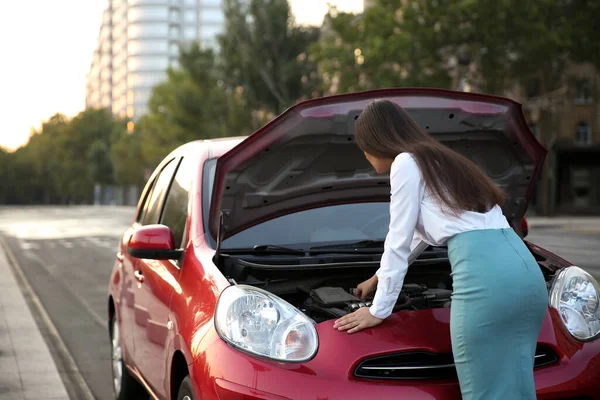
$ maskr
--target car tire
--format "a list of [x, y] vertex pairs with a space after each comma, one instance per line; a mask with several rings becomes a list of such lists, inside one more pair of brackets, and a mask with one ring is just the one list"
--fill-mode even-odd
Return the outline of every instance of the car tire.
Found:
[[[113, 392], [115, 400], [147, 400], [149, 395], [144, 388], [129, 372], [122, 358], [122, 349], [120, 339], [120, 328], [115, 316], [113, 316], [111, 322], [110, 336], [111, 342], [111, 366], [113, 386]], [[118, 381], [120, 374], [120, 383]]]
[[179, 388], [178, 394], [177, 396], [177, 400], [195, 400], [191, 379], [189, 375], [187, 375], [182, 382]]

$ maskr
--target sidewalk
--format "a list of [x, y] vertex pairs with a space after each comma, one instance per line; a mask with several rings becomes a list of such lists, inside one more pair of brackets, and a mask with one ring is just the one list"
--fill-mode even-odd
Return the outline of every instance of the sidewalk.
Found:
[[0, 400], [69, 400], [68, 395], [52, 357], [49, 349], [40, 332], [32, 314], [20, 289], [2, 247], [0, 245]]

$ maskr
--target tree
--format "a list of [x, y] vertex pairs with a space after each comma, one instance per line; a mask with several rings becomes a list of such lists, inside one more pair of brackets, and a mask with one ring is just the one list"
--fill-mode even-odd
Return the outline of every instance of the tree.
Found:
[[123, 130], [113, 140], [110, 150], [111, 157], [114, 168], [114, 172], [117, 183], [124, 185], [141, 185], [143, 182], [143, 171], [146, 166], [143, 158], [141, 152], [140, 134], [137, 132], [128, 133]]
[[110, 150], [105, 141], [99, 140], [95, 140], [90, 147], [87, 153], [88, 171], [91, 182], [97, 184], [108, 185], [113, 184], [115, 180], [113, 163], [110, 154]]
[[597, 37], [598, 15], [600, 15], [600, 2], [597, 0], [572, 0], [574, 1], [563, 0], [564, 16], [565, 20], [569, 21], [562, 33], [567, 39], [565, 47], [573, 60], [579, 62], [589, 62], [595, 65], [595, 67], [600, 71], [600, 42]]
[[136, 125], [136, 130], [140, 137], [142, 156], [147, 166], [153, 167], [165, 156], [179, 145], [193, 140], [249, 134], [255, 127], [252, 113], [240, 91], [228, 90], [220, 78], [214, 54], [211, 50], [202, 51], [197, 43], [193, 43], [188, 46], [182, 47], [180, 57], [180, 68], [167, 71], [167, 80], [153, 89], [149, 103], [149, 112], [140, 119]]
[[313, 97], [319, 94], [318, 90], [319, 84], [315, 66], [308, 56], [309, 46], [318, 40], [319, 28], [303, 27], [296, 25], [287, 0], [225, 0], [223, 4], [225, 16], [225, 33], [218, 38], [221, 50], [220, 58], [223, 80], [228, 88], [236, 90], [241, 87], [250, 107], [255, 110], [265, 110], [274, 114], [279, 114], [300, 99]]
[[550, 77], [548, 81], [558, 81], [564, 61], [566, 38], [563, 31], [570, 21], [565, 20], [564, 11], [560, 3], [555, 0], [535, 0], [524, 2], [513, 0], [503, 0], [494, 2], [478, 1], [456, 1], [449, 7], [445, 3], [444, 8], [448, 10], [447, 23], [442, 25], [441, 32], [446, 39], [448, 54], [456, 54], [462, 49], [468, 56], [470, 63], [477, 67], [473, 79], [483, 92], [495, 94], [503, 94], [509, 85], [542, 72]]
[[116, 131], [123, 128], [114, 118], [110, 110], [106, 109], [86, 109], [72, 119], [64, 130], [63, 134], [58, 137], [55, 150], [60, 161], [62, 169], [60, 179], [60, 187], [61, 193], [66, 193], [68, 197], [67, 202], [87, 202], [91, 201], [94, 183], [90, 178], [88, 167], [88, 155], [92, 144], [99, 142], [108, 148]]
[[574, 19], [567, 19], [564, 3], [553, 0], [534, 0], [527, 2], [512, 0], [487, 1], [455, 0], [444, 2], [437, 0], [378, 0], [360, 16], [337, 12], [335, 8], [331, 9], [326, 20], [330, 31], [312, 49], [328, 90], [341, 92], [381, 87], [404, 86], [451, 87], [454, 64], [461, 62], [471, 67], [469, 76], [477, 87], [487, 93], [504, 94], [505, 89], [514, 82], [543, 71], [547, 76], [559, 77], [569, 43], [568, 27], [573, 27]]
[[[43, 122], [39, 131], [34, 130], [31, 135], [26, 145], [17, 156], [21, 161], [32, 169], [28, 182], [26, 183], [21, 179], [19, 183], [22, 186], [27, 184], [36, 188], [35, 190], [39, 197], [34, 201], [48, 204], [46, 203], [60, 202], [67, 196], [65, 183], [63, 177], [65, 172], [64, 161], [61, 157], [61, 146], [65, 139], [67, 129], [69, 122], [68, 118], [64, 114], [56, 113], [47, 120]], [[24, 168], [23, 164], [20, 168]]]
[[406, 6], [402, 0], [379, 1], [360, 15], [339, 12], [335, 7], [331, 7], [325, 21], [325, 25], [321, 40], [311, 47], [311, 58], [316, 62], [323, 77], [324, 90], [329, 93], [347, 92], [385, 87], [420, 86], [446, 87], [450, 85], [450, 78], [441, 51], [445, 43], [439, 26], [442, 13], [432, 0], [413, 2]]

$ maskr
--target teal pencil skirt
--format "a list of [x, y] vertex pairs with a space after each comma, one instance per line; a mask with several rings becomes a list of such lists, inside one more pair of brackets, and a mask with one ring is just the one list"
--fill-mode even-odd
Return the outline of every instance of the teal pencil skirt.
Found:
[[452, 267], [453, 289], [450, 327], [453, 353], [463, 400], [536, 400], [533, 372], [536, 345], [548, 304], [548, 293], [543, 275], [535, 259], [513, 229], [490, 229], [464, 232], [449, 239], [448, 244], [449, 259]]

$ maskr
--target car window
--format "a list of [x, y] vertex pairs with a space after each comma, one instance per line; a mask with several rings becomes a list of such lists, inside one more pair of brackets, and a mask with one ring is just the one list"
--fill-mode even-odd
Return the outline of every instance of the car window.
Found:
[[173, 177], [177, 163], [171, 160], [163, 169], [158, 176], [156, 183], [150, 195], [148, 203], [147, 210], [142, 217], [141, 225], [157, 224], [159, 220], [165, 194]]
[[191, 166], [187, 158], [184, 157], [178, 168], [174, 179], [168, 192], [164, 208], [161, 219], [161, 223], [169, 227], [173, 231], [175, 242], [177, 248], [183, 247], [183, 242], [188, 213], [189, 192], [190, 192], [194, 170]]
[[[265, 244], [302, 247], [335, 242], [357, 241], [367, 239], [384, 240], [388, 230], [390, 221], [389, 208], [389, 202], [371, 202], [367, 203], [344, 204], [322, 207], [290, 214], [261, 223], [239, 233], [224, 241], [222, 248], [247, 248], [259, 244]], [[216, 161], [209, 160], [205, 165], [203, 198], [205, 226], [207, 221], [214, 181], [214, 176]]]
[[156, 176], [153, 180], [146, 185], [146, 191], [144, 194], [144, 198], [139, 211], [138, 215], [136, 219], [136, 222], [141, 223], [143, 220], [144, 214], [145, 216], [148, 212], [149, 198], [150, 200], [151, 196], [154, 186], [156, 182]]

